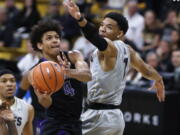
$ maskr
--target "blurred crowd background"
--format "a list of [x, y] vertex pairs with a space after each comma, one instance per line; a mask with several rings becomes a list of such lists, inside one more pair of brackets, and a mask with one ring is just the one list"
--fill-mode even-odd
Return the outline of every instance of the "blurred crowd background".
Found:
[[[129, 23], [129, 29], [123, 40], [126, 43], [134, 48], [145, 61], [156, 69], [163, 77], [167, 91], [180, 90], [180, 1], [174, 0], [76, 0], [76, 2], [79, 6], [81, 11], [88, 20], [94, 23], [97, 27], [105, 14], [111, 11], [120, 12], [126, 17]], [[8, 68], [14, 71], [19, 82], [23, 74], [31, 68], [39, 59], [39, 53], [33, 50], [29, 41], [29, 34], [33, 25], [37, 24], [38, 21], [44, 19], [55, 19], [61, 23], [63, 31], [62, 36], [63, 38], [61, 47], [64, 51], [77, 49], [82, 52], [86, 60], [88, 61], [91, 54], [94, 49], [93, 45], [84, 38], [81, 33], [77, 23], [66, 11], [63, 7], [63, 0], [0, 0], [0, 66]], [[141, 74], [131, 69], [128, 74], [127, 79], [127, 89], [142, 89], [150, 87], [152, 82], [143, 78]]]

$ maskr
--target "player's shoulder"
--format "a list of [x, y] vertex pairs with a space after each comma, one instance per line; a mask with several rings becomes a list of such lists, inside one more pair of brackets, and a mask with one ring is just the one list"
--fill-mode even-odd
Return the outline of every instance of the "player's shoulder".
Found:
[[18, 105], [19, 104], [20, 104], [28, 108], [31, 108], [32, 106], [32, 105], [28, 103], [22, 99], [21, 99], [17, 97], [15, 97], [15, 99]]

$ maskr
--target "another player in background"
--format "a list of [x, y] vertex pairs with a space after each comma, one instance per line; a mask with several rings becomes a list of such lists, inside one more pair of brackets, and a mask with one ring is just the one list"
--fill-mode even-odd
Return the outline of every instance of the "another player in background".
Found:
[[[71, 51], [65, 52], [61, 51], [61, 31], [59, 23], [55, 21], [50, 20], [46, 20], [40, 22], [33, 27], [30, 38], [33, 46], [34, 50], [42, 52], [42, 57], [40, 62], [47, 61], [47, 60], [56, 62], [61, 64], [60, 65], [64, 68], [64, 72], [66, 77], [65, 79], [64, 86], [58, 91], [52, 94], [41, 94], [35, 87], [35, 92], [38, 98], [39, 103], [46, 108], [46, 113], [47, 115], [45, 120], [41, 124], [41, 135], [54, 135], [58, 134], [73, 135], [82, 135], [81, 126], [80, 116], [82, 109], [82, 105], [83, 93], [82, 82], [86, 82], [91, 80], [91, 74], [87, 64], [84, 60], [82, 54], [78, 51]], [[29, 75], [30, 84], [32, 82], [31, 73]]]
[[82, 115], [82, 127], [84, 135], [122, 135], [124, 130], [125, 124], [121, 110], [119, 110], [122, 99], [122, 95], [126, 85], [126, 75], [131, 65], [134, 68], [139, 72], [141, 72], [144, 77], [151, 80], [154, 80], [154, 85], [153, 83], [152, 89], [156, 90], [158, 99], [160, 101], [164, 101], [165, 95], [164, 86], [162, 78], [156, 71], [156, 70], [149, 65], [147, 65], [131, 47], [125, 44], [122, 40], [128, 29], [128, 23], [125, 17], [119, 13], [111, 12], [106, 15], [100, 25], [99, 31], [95, 29], [95, 27], [84, 18], [80, 12], [78, 6], [70, 0], [64, 3], [64, 4], [71, 16], [75, 18], [78, 22], [84, 35], [93, 45], [97, 47], [92, 56], [90, 67], [92, 74], [92, 81], [88, 82], [88, 88], [87, 109]]
[[34, 111], [32, 106], [28, 104], [24, 101], [14, 96], [16, 89], [16, 81], [15, 77], [11, 71], [7, 69], [0, 69], [0, 99], [3, 103], [3, 105], [1, 105], [0, 114], [1, 114], [0, 118], [2, 120], [1, 118], [5, 118], [8, 123], [11, 123], [11, 128], [8, 129], [14, 128], [11, 131], [11, 135], [16, 135], [16, 131], [13, 125], [13, 120], [15, 120], [15, 124], [17, 129], [17, 135], [33, 135], [32, 125], [32, 121], [34, 117]]

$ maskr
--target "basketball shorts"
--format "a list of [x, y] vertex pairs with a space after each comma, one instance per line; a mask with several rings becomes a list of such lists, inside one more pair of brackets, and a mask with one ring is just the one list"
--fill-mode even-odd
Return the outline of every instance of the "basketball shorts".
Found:
[[82, 135], [82, 129], [81, 124], [77, 123], [79, 124], [62, 123], [60, 121], [52, 119], [48, 119], [44, 120], [40, 125], [41, 127], [40, 131], [40, 135]]
[[100, 110], [88, 109], [81, 115], [82, 125], [82, 129], [83, 135], [123, 135], [124, 127], [125, 129], [125, 124], [124, 120], [123, 115], [120, 109], [116, 109]]

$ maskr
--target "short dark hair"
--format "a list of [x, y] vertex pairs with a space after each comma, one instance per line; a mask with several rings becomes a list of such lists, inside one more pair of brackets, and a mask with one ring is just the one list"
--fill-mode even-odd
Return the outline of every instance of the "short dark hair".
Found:
[[1, 67], [0, 70], [0, 76], [4, 75], [5, 74], [10, 74], [14, 75], [12, 71], [8, 69], [4, 68]]
[[114, 20], [118, 23], [119, 28], [123, 31], [124, 35], [125, 35], [128, 29], [128, 22], [126, 18], [121, 14], [116, 12], [111, 12], [107, 14], [106, 14], [104, 18], [110, 18]]
[[57, 33], [61, 38], [61, 27], [60, 23], [56, 22], [58, 21], [47, 19], [43, 20], [42, 20], [38, 22], [38, 24], [33, 27], [31, 32], [30, 35], [30, 40], [32, 44], [33, 49], [37, 51], [40, 51], [37, 46], [37, 42], [38, 43], [42, 42], [42, 38], [43, 34], [49, 31], [53, 31], [57, 32]]

